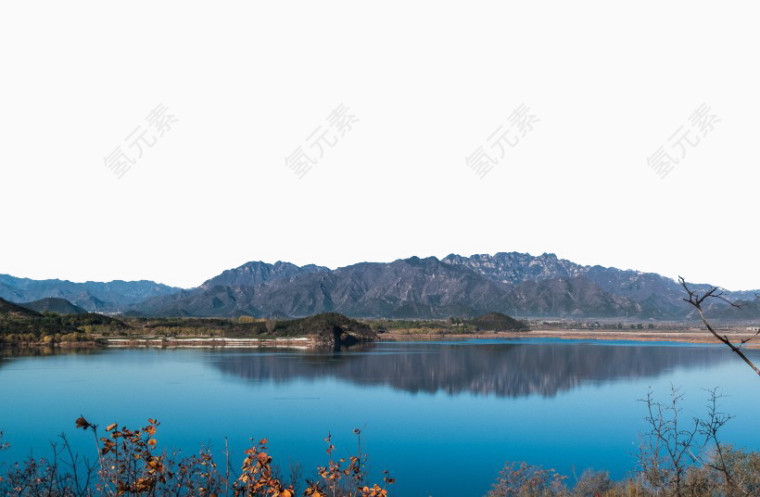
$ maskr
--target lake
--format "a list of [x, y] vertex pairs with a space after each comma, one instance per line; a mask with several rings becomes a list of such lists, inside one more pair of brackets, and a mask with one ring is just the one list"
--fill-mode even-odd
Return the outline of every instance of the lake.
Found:
[[92, 436], [74, 428], [74, 420], [81, 415], [103, 427], [113, 421], [132, 427], [144, 426], [148, 417], [159, 419], [158, 446], [195, 453], [203, 442], [221, 451], [228, 436], [236, 468], [250, 438], [267, 438], [274, 461], [287, 469], [289, 458], [300, 462], [309, 474], [319, 464], [326, 464], [324, 436], [331, 432], [339, 456], [350, 456], [356, 445], [352, 430], [359, 427], [374, 475], [387, 468], [396, 479], [392, 496], [439, 496], [484, 495], [507, 459], [551, 467], [571, 477], [587, 468], [609, 470], [618, 479], [634, 468], [639, 436], [645, 429], [645, 407], [640, 401], [651, 387], [657, 400], [667, 401], [671, 385], [681, 388], [685, 416], [704, 416], [709, 387], [722, 390], [721, 410], [736, 416], [723, 431], [723, 441], [759, 450], [760, 379], [724, 346], [645, 342], [539, 339], [518, 340], [442, 342], [386, 342], [348, 351], [331, 352], [285, 349], [112, 349], [41, 356], [0, 357], [0, 427], [12, 449], [0, 453], [0, 462], [50, 454], [49, 445], [63, 431], [79, 452], [92, 455]]

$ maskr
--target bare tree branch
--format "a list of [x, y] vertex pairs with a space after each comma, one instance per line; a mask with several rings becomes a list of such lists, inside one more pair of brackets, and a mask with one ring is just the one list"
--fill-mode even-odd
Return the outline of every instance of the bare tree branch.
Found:
[[742, 341], [738, 346], [734, 345], [726, 335], [720, 335], [710, 324], [705, 317], [702, 305], [708, 298], [715, 298], [723, 301], [736, 308], [741, 308], [741, 306], [728, 300], [720, 290], [716, 287], [712, 287], [707, 291], [701, 294], [695, 290], [691, 290], [683, 277], [679, 276], [679, 282], [689, 296], [683, 300], [696, 308], [704, 324], [714, 337], [727, 346], [738, 355], [752, 368], [754, 372], [760, 376], [760, 370], [744, 353], [740, 348], [747, 342], [760, 335], [758, 331], [754, 336]]
[[752, 336], [741, 341], [741, 345], [739, 346], [743, 345], [757, 337], [759, 334], [760, 336], [760, 329], [758, 329], [758, 331], [753, 335]]

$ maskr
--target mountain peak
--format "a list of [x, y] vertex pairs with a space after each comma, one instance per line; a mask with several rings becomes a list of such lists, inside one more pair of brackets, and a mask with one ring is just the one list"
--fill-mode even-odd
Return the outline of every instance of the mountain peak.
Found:
[[328, 271], [328, 268], [314, 265], [308, 265], [301, 267], [291, 263], [277, 260], [273, 265], [262, 261], [250, 261], [236, 268], [224, 271], [219, 275], [204, 282], [200, 288], [211, 288], [217, 286], [228, 286], [233, 287], [237, 286], [250, 287], [254, 287], [272, 280], [284, 279], [288, 280], [300, 275]]

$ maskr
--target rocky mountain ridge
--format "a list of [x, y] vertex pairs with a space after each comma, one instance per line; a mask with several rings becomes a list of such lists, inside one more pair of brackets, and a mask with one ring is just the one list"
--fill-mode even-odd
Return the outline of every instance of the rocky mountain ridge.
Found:
[[[301, 267], [287, 263], [250, 262], [211, 279], [198, 288], [172, 295], [152, 299], [132, 307], [132, 313], [161, 316], [304, 316], [321, 312], [337, 312], [354, 317], [393, 318], [443, 318], [453, 316], [474, 316], [489, 312], [499, 312], [520, 317], [602, 318], [682, 320], [695, 318], [691, 309], [683, 300], [683, 290], [675, 280], [657, 274], [597, 266], [583, 266], [547, 253], [537, 256], [513, 252], [465, 257], [453, 254], [442, 259], [413, 257], [386, 263], [360, 263], [332, 270], [312, 265]], [[723, 319], [753, 319], [760, 316], [759, 305], [743, 316], [724, 308], [719, 301], [712, 302]], [[728, 297], [741, 301], [754, 301], [752, 292], [729, 292]], [[703, 290], [709, 285], [693, 285]]]
[[[695, 318], [693, 311], [683, 300], [683, 290], [675, 280], [653, 273], [596, 266], [584, 266], [547, 253], [537, 256], [514, 252], [502, 252], [493, 255], [479, 254], [467, 257], [452, 254], [442, 259], [413, 257], [386, 263], [360, 263], [335, 269], [314, 265], [299, 266], [286, 262], [269, 263], [253, 261], [223, 272], [193, 289], [184, 290], [148, 282], [74, 283], [57, 280], [37, 281], [0, 275], [0, 297], [16, 303], [50, 297], [64, 298], [89, 311], [122, 313], [139, 316], [239, 317], [244, 315], [258, 317], [299, 317], [326, 312], [336, 312], [353, 317], [417, 319], [421, 318], [472, 317], [490, 312], [499, 312], [521, 318], [531, 317], [683, 320]], [[746, 312], [737, 311], [716, 300], [709, 311], [726, 320], [748, 320], [760, 318], [760, 301], [753, 292], [726, 292], [728, 298], [745, 303]], [[700, 290], [709, 285], [693, 285]]]

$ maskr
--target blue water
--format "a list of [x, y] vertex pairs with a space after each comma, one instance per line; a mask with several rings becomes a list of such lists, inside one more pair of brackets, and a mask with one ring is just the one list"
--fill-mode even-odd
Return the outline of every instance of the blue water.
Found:
[[[721, 402], [722, 410], [736, 416], [723, 431], [723, 440], [752, 449], [760, 449], [756, 412], [760, 412], [760, 380], [743, 362], [722, 346], [579, 340], [532, 339], [515, 341], [385, 343], [346, 352], [314, 352], [291, 350], [109, 350], [46, 356], [0, 357], [0, 427], [11, 450], [0, 452], [0, 462], [49, 454], [49, 444], [63, 431], [79, 452], [92, 455], [92, 436], [74, 428], [74, 420], [81, 415], [102, 426], [114, 421], [132, 427], [143, 426], [149, 416], [162, 422], [158, 434], [159, 447], [193, 453], [204, 443], [220, 451], [227, 436], [233, 453], [240, 454], [250, 439], [267, 437], [275, 463], [279, 461], [286, 474], [290, 459], [300, 462], [309, 477], [317, 464], [326, 464], [324, 437], [330, 432], [339, 455], [348, 455], [355, 447], [352, 429], [363, 428], [363, 441], [374, 473], [387, 468], [396, 479], [392, 496], [484, 495], [507, 459], [551, 467], [571, 477], [587, 468], [606, 469], [619, 478], [634, 468], [639, 433], [644, 431], [645, 406], [640, 402], [650, 387], [657, 398], [666, 401], [672, 384], [684, 393], [684, 415], [704, 416], [709, 388], [720, 388], [726, 396]], [[236, 467], [241, 457], [232, 458]]]

